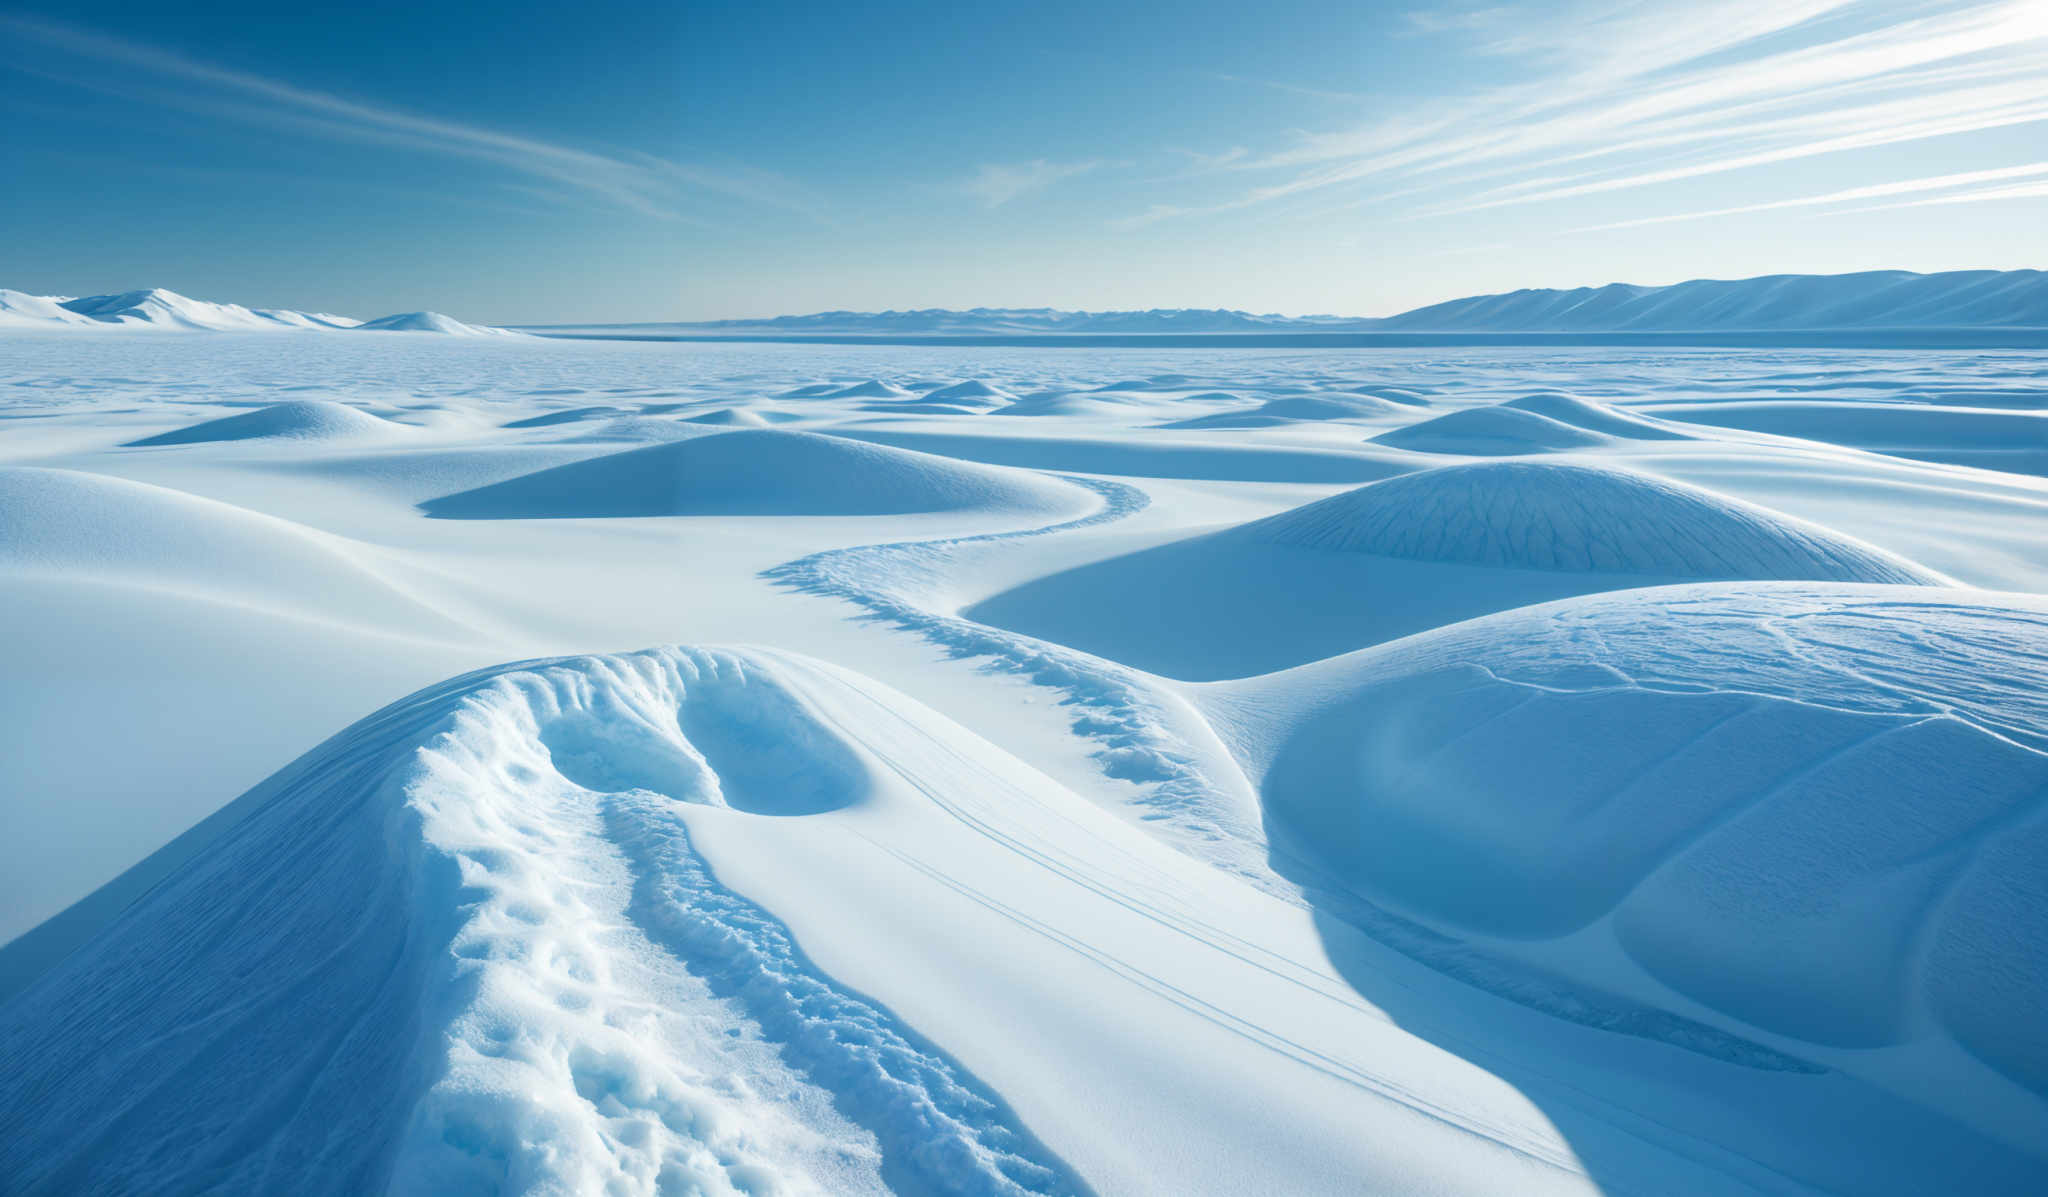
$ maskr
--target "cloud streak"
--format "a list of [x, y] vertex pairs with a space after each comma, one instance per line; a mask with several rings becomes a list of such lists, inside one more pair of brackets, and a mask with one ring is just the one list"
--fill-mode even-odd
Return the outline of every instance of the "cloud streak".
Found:
[[167, 50], [33, 18], [0, 14], [0, 30], [19, 41], [117, 71], [57, 71], [42, 63], [14, 62], [18, 69], [107, 94], [142, 99], [199, 116], [283, 130], [310, 138], [369, 144], [495, 167], [546, 185], [553, 195], [570, 194], [643, 216], [676, 220], [693, 220], [693, 198], [708, 194], [776, 207], [822, 220], [822, 212], [783, 178], [765, 171], [704, 167], [641, 153], [597, 151], [438, 118], [301, 87], [284, 81], [204, 63]]
[[1020, 164], [982, 164], [972, 177], [960, 184], [960, 190], [992, 209], [1002, 206], [1023, 195], [1041, 191], [1065, 180], [1093, 171], [1103, 164], [1098, 160], [1062, 163], [1038, 159]]
[[1521, 66], [1519, 81], [1477, 92], [1403, 104], [1364, 124], [1300, 137], [1291, 146], [1234, 160], [1234, 171], [1269, 177], [1231, 198], [1201, 206], [1156, 207], [1138, 220], [1249, 208], [1323, 191], [1379, 198], [1437, 193], [1407, 214], [1433, 216], [1553, 202], [1640, 189], [1827, 154], [2048, 121], [2048, 6], [2037, 0], [1993, 0], [1940, 4], [1922, 0], [1716, 0], [1698, 4], [1593, 8], [1538, 20], [1497, 9], [1418, 25], [1419, 34], [1464, 39], [1463, 52]]

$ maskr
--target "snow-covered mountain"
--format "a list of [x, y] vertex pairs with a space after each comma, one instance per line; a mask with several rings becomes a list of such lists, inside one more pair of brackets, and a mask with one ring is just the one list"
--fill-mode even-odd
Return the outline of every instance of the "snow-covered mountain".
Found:
[[197, 300], [165, 289], [154, 288], [78, 298], [46, 297], [0, 289], [0, 329], [36, 331], [64, 328], [109, 328], [197, 331], [343, 330], [428, 332], [452, 335], [521, 335], [503, 329], [467, 324], [433, 312], [404, 313], [366, 322], [343, 316], [281, 309], [253, 309], [235, 304]]
[[1696, 280], [1658, 288], [1621, 284], [1565, 290], [1533, 289], [1455, 300], [1418, 309], [1375, 322], [1377, 328], [1393, 331], [1569, 332], [1808, 330], [1952, 327], [2048, 327], [2048, 273], [2036, 270], [1980, 270], [1926, 274], [1886, 271], [1838, 275], [1779, 275], [1733, 281]]
[[1561, 333], [1845, 330], [1915, 328], [2048, 328], [2048, 272], [1979, 270], [1926, 274], [1890, 271], [1837, 275], [1782, 275], [1732, 281], [1698, 280], [1661, 287], [1616, 284], [1567, 290], [1535, 289], [1458, 299], [1383, 318], [1262, 314], [1223, 309], [1164, 309], [1090, 312], [1040, 308], [927, 309], [871, 313], [836, 311], [773, 318], [649, 324], [559, 326], [532, 331], [587, 335], [766, 336], [963, 336], [1429, 332], [1484, 333]]

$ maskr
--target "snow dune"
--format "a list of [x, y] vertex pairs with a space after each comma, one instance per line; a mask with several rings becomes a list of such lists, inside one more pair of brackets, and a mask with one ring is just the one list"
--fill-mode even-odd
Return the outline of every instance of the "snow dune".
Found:
[[[1693, 486], [1608, 466], [1545, 462], [1481, 462], [1402, 474], [1257, 521], [1124, 553], [1042, 576], [983, 599], [967, 611], [978, 620], [1188, 680], [1212, 680], [1280, 669], [1460, 620], [1573, 595], [1690, 580], [1822, 580], [1935, 585], [1948, 582], [1941, 574], [1829, 530]], [[1132, 605], [1117, 596], [1138, 592], [1172, 594], [1171, 604]]]
[[374, 556], [362, 546], [281, 519], [171, 489], [95, 474], [35, 467], [0, 467], [0, 567], [15, 576], [61, 577], [96, 586], [134, 586], [207, 598], [236, 605], [308, 613], [347, 624], [454, 627], [453, 621], [395, 587], [371, 564]]
[[1941, 585], [1947, 579], [1895, 556], [1813, 525], [1702, 489], [1618, 468], [1555, 462], [1485, 462], [1420, 471], [1370, 485], [1254, 523], [1244, 533], [1263, 543], [1409, 559], [1524, 569], [1614, 573], [1700, 579], [1778, 579]]
[[1015, 471], [819, 434], [763, 429], [711, 434], [575, 463], [421, 504], [428, 514], [444, 518], [487, 519], [686, 515], [871, 515], [977, 509], [1016, 512], [1052, 512], [1084, 506], [1087, 495], [1064, 483]]
[[362, 331], [385, 332], [417, 332], [469, 337], [497, 336], [514, 337], [528, 335], [507, 329], [465, 323], [435, 312], [422, 311], [396, 314], [365, 322], [357, 326]]
[[1304, 863], [1301, 878], [1369, 927], [1373, 909], [1559, 979], [1579, 994], [1609, 993], [1690, 1016], [1891, 1089], [2018, 1146], [2039, 1135], [2039, 1099], [2048, 1084], [2048, 932], [2036, 914], [2048, 897], [2048, 700], [2037, 681], [2048, 660], [2048, 606], [2036, 598], [1914, 588], [1725, 584], [1597, 595], [1503, 614], [1218, 690], [1211, 700], [1259, 776], [1274, 843]]
[[241, 414], [223, 417], [129, 442], [131, 448], [248, 440], [336, 441], [385, 438], [408, 431], [407, 427], [357, 408], [333, 401], [307, 400], [276, 404]]
[[1612, 436], [1536, 412], [1505, 405], [1489, 405], [1458, 410], [1374, 436], [1375, 443], [1420, 452], [1480, 456], [1508, 456], [1563, 450], [1595, 448], [1612, 443]]

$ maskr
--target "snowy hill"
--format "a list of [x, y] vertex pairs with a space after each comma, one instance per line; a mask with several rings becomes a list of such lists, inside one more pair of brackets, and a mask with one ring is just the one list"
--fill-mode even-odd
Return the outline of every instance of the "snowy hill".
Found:
[[202, 331], [348, 330], [425, 332], [465, 336], [520, 336], [510, 330], [464, 323], [433, 312], [404, 313], [366, 322], [343, 316], [278, 309], [262, 309], [198, 300], [161, 288], [75, 298], [41, 297], [0, 288], [0, 331], [44, 331], [73, 328]]
[[516, 336], [525, 335], [506, 329], [468, 324], [438, 313], [422, 311], [396, 314], [365, 322], [356, 327], [363, 331], [417, 332], [461, 336]]
[[1140, 311], [1075, 311], [1045, 308], [926, 309], [872, 313], [837, 311], [769, 318], [667, 323], [538, 327], [532, 331], [571, 335], [782, 336], [870, 336], [1191, 335], [1342, 333], [1567, 333], [1838, 330], [1916, 328], [2048, 328], [2048, 272], [1975, 270], [1930, 274], [1884, 271], [1830, 276], [1782, 275], [1730, 281], [1698, 280], [1667, 286], [1616, 284], [1567, 290], [1535, 289], [1457, 299], [1382, 318], [1257, 314], [1231, 309], [1155, 309]]
[[1732, 281], [1696, 280], [1658, 288], [1621, 284], [1565, 290], [1533, 289], [1460, 299], [1403, 313], [1375, 323], [1375, 327], [1391, 331], [1573, 332], [1615, 331], [1800, 330], [1931, 327], [2048, 327], [2048, 272], [1979, 270], [1927, 274], [1887, 271], [1828, 276], [1782, 275]]

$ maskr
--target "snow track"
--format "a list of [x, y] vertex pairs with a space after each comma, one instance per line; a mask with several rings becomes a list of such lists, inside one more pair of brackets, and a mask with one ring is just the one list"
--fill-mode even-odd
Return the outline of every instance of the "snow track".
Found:
[[[0, 1171], [15, 1192], [176, 1191], [200, 1187], [304, 1191], [315, 1176], [333, 1192], [839, 1192], [1058, 1193], [1084, 1189], [981, 1084], [882, 1010], [814, 970], [776, 919], [719, 884], [692, 846], [683, 804], [743, 816], [810, 812], [863, 792], [862, 766], [773, 681], [773, 663], [710, 651], [662, 650], [492, 670], [428, 691], [358, 724], [273, 780], [257, 811], [12, 1004], [0, 1029]], [[757, 749], [763, 734], [779, 746], [765, 773]]]

